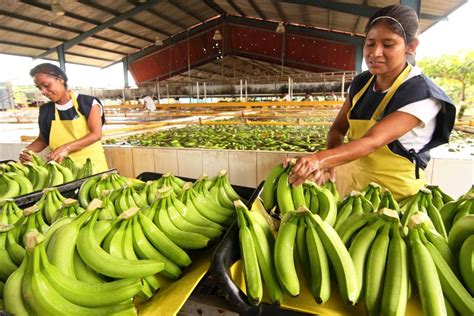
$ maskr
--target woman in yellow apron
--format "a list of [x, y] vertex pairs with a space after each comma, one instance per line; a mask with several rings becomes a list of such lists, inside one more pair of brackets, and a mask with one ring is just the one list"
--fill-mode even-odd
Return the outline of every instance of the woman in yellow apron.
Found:
[[[346, 100], [328, 134], [327, 149], [304, 157], [299, 158], [290, 175], [290, 182], [296, 185], [307, 179], [313, 179], [321, 183], [328, 174], [334, 177], [334, 167], [352, 162], [352, 177], [351, 190], [360, 190], [371, 182], [376, 182], [391, 191], [398, 200], [414, 194], [425, 184], [423, 170], [430, 159], [429, 150], [448, 141], [455, 119], [455, 108], [448, 96], [429, 79], [422, 74], [420, 69], [411, 65], [417, 46], [418, 19], [414, 10], [408, 7], [399, 5], [392, 5], [380, 9], [370, 18], [366, 27], [366, 37], [363, 50], [363, 54], [368, 70], [357, 76], [352, 83]], [[343, 143], [346, 133], [350, 142]]]
[[40, 106], [39, 121], [40, 132], [37, 138], [20, 153], [20, 162], [32, 160], [27, 151], [40, 152], [48, 146], [52, 151], [47, 158], [61, 163], [65, 156], [69, 156], [80, 165], [84, 164], [87, 158], [92, 159], [94, 172], [106, 171], [108, 168], [103, 148], [101, 144], [102, 126], [105, 121], [100, 101], [94, 97], [80, 94], [76, 96], [72, 91], [67, 89], [67, 75], [58, 67], [52, 64], [46, 63], [35, 66], [30, 72], [36, 85], [43, 95], [52, 101]]

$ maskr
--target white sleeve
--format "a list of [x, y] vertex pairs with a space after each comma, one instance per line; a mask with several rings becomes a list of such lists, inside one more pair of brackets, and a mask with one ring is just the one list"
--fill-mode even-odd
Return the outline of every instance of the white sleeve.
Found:
[[437, 100], [433, 98], [429, 98], [420, 101], [414, 102], [404, 106], [397, 110], [398, 111], [404, 112], [412, 115], [419, 119], [422, 123], [422, 126], [426, 125], [429, 122], [436, 116], [441, 109], [441, 103]]
[[103, 112], [103, 106], [97, 101], [98, 100], [94, 98], [92, 104], [91, 108], [95, 106], [99, 106], [101, 115], [102, 118]]

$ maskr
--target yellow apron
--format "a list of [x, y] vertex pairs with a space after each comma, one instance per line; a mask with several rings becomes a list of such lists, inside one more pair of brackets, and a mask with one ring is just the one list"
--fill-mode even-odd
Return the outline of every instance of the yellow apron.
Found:
[[[79, 110], [79, 106], [76, 98], [73, 92], [70, 92], [71, 98], [75, 109], [79, 117], [73, 120], [60, 120], [58, 110], [54, 104], [55, 112], [55, 118], [51, 123], [51, 127], [49, 141], [49, 147], [53, 150], [63, 145], [82, 138], [90, 132], [86, 117], [81, 114]], [[80, 165], [85, 164], [87, 157], [92, 160], [94, 172], [100, 172], [108, 170], [105, 154], [100, 140], [80, 150], [69, 154], [72, 159]]]
[[[372, 153], [353, 162], [352, 165], [352, 190], [360, 190], [364, 188], [371, 182], [375, 182], [390, 190], [396, 199], [400, 200], [416, 193], [425, 183], [424, 173], [421, 169], [417, 180], [415, 177], [415, 164], [405, 157], [394, 153], [385, 145]], [[392, 86], [388, 91], [373, 114], [370, 120], [350, 119], [350, 114], [355, 105], [359, 100], [370, 85], [374, 78], [373, 75], [365, 85], [354, 97], [352, 107], [348, 114], [349, 128], [348, 137], [350, 142], [351, 141], [361, 138], [368, 130], [378, 122], [378, 118], [382, 115], [386, 106], [399, 87], [404, 81], [410, 72], [412, 66], [408, 65], [405, 69], [398, 77]]]

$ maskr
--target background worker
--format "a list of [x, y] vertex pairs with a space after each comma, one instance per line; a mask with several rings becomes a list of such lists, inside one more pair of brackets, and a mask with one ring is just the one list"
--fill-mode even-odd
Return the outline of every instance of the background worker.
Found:
[[66, 74], [61, 68], [49, 63], [43, 63], [34, 67], [30, 72], [35, 84], [44, 96], [50, 99], [48, 103], [41, 105], [38, 119], [40, 132], [36, 139], [22, 150], [19, 157], [21, 162], [31, 161], [31, 157], [28, 153], [30, 150], [37, 153], [48, 147], [53, 151], [47, 156], [48, 160], [53, 160], [61, 163], [65, 156], [69, 156], [80, 165], [84, 164], [88, 157], [92, 160], [95, 173], [108, 170], [104, 150], [101, 144], [102, 132], [102, 126], [105, 121], [101, 102], [96, 97], [80, 94], [76, 95], [73, 91], [68, 89], [67, 83], [68, 79]]
[[[447, 142], [455, 121], [455, 108], [449, 97], [417, 68], [407, 62], [414, 57], [418, 43], [418, 18], [414, 10], [408, 7], [399, 5], [392, 5], [380, 9], [370, 18], [365, 30], [366, 36], [363, 50], [363, 54], [368, 70], [357, 76], [350, 85], [349, 94], [329, 132], [327, 140], [327, 150], [318, 152], [299, 158], [290, 175], [289, 180], [294, 185], [301, 183], [306, 179], [312, 179], [321, 183], [329, 177], [335, 178], [334, 167], [353, 161], [352, 168], [351, 190], [360, 190], [371, 182], [376, 182], [391, 191], [398, 200], [415, 194], [425, 183], [423, 171], [430, 159], [429, 150]], [[346, 133], [350, 142], [342, 144]]]
[[143, 109], [149, 111], [154, 111], [156, 110], [156, 106], [155, 102], [152, 97], [148, 96], [150, 95], [146, 95], [142, 97], [142, 98], [144, 105]]

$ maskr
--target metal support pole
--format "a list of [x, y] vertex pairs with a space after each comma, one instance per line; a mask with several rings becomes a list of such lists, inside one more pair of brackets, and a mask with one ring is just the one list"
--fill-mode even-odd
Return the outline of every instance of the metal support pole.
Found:
[[248, 100], [248, 87], [247, 80], [245, 80], [245, 102], [249, 101]]
[[128, 57], [124, 57], [122, 61], [123, 65], [123, 70], [124, 82], [124, 86], [125, 88], [129, 88], [128, 75]]
[[345, 87], [345, 73], [343, 73], [341, 87], [341, 97], [342, 101], [344, 99]]
[[200, 100], [199, 102], [200, 98], [199, 83], [200, 82], [196, 82], [197, 96], [197, 101], [199, 104]]
[[243, 82], [241, 78], [240, 80], [240, 101], [244, 100], [243, 99]]
[[160, 100], [161, 96], [160, 91], [160, 85], [161, 84], [157, 83], [157, 92], [158, 104], [160, 104]]
[[207, 102], [206, 98], [207, 100], [207, 93], [206, 82], [204, 82], [204, 102]]
[[65, 59], [64, 45], [60, 45], [57, 47], [57, 51], [58, 59], [60, 64], [60, 68], [65, 72], [66, 72]]

